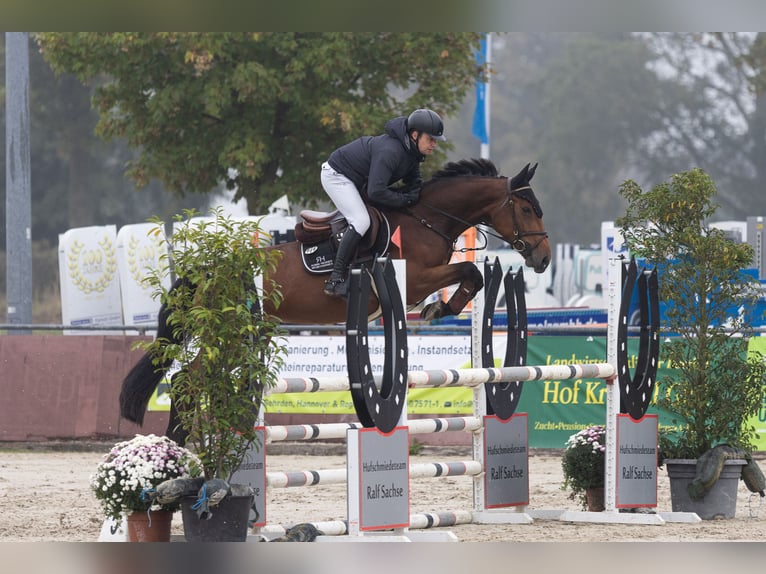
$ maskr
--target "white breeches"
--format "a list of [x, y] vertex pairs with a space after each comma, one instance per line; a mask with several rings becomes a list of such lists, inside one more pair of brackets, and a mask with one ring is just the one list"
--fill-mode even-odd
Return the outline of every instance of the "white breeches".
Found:
[[353, 182], [345, 176], [335, 171], [326, 161], [321, 168], [321, 182], [324, 189], [336, 207], [345, 217], [350, 225], [362, 236], [367, 232], [370, 226], [370, 221], [367, 208]]

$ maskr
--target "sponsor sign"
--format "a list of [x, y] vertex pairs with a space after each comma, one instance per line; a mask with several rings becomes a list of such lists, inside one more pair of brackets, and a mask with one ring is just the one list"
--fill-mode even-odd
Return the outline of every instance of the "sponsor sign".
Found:
[[347, 464], [349, 491], [349, 534], [355, 530], [366, 531], [409, 527], [409, 435], [407, 427], [399, 427], [386, 435], [374, 428], [352, 429], [348, 431], [349, 458]]
[[486, 471], [484, 476], [485, 508], [494, 508], [523, 505], [529, 504], [528, 440], [527, 425], [527, 414], [521, 413], [512, 415], [510, 419], [503, 421], [494, 415], [484, 416], [484, 458]]
[[657, 465], [658, 419], [656, 415], [646, 415], [636, 422], [628, 414], [620, 414], [617, 418], [616, 487], [616, 508], [647, 507], [657, 507]]
[[257, 440], [251, 445], [238, 469], [233, 473], [229, 482], [233, 484], [243, 484], [252, 487], [254, 492], [254, 508], [250, 512], [250, 518], [253, 522], [250, 526], [265, 526], [267, 522], [266, 515], [266, 475], [264, 439], [265, 427], [256, 427]]

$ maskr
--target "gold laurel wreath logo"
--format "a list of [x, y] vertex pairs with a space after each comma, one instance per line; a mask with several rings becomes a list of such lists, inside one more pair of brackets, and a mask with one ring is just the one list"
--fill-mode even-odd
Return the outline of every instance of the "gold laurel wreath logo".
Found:
[[157, 249], [160, 244], [159, 240], [155, 239], [155, 245], [151, 244], [141, 244], [140, 240], [135, 236], [131, 234], [128, 240], [126, 257], [129, 273], [132, 278], [143, 290], [151, 289], [145, 269], [156, 266]]
[[[100, 249], [85, 250], [85, 244], [74, 237], [69, 251], [67, 265], [71, 281], [76, 288], [86, 294], [95, 292], [101, 293], [109, 286], [113, 279], [117, 269], [116, 251], [113, 242], [106, 235], [97, 243]], [[88, 279], [86, 275], [100, 274], [95, 280]]]

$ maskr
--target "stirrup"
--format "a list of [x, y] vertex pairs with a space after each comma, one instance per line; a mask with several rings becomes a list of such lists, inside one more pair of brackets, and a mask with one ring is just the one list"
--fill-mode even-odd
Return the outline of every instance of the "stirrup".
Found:
[[341, 297], [346, 297], [348, 292], [348, 286], [346, 281], [342, 278], [336, 280], [334, 279], [327, 279], [325, 282], [323, 291], [326, 295], [330, 296]]

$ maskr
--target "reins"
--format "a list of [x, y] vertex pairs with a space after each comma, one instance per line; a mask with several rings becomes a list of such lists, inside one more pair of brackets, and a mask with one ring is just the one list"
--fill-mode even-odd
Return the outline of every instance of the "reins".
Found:
[[[508, 190], [508, 196], [506, 200], [500, 207], [501, 209], [507, 205], [511, 208], [514, 227], [514, 239], [510, 242], [492, 230], [479, 227], [488, 225], [483, 220], [476, 223], [472, 223], [431, 204], [421, 201], [420, 204], [436, 212], [450, 220], [460, 223], [468, 228], [475, 227], [478, 235], [483, 238], [483, 246], [455, 248], [457, 238], [453, 239], [445, 233], [434, 227], [425, 217], [417, 216], [410, 208], [404, 212], [417, 220], [422, 225], [444, 239], [454, 252], [462, 252], [485, 250], [488, 244], [488, 235], [506, 242], [515, 250], [526, 257], [535, 250], [540, 243], [549, 236], [546, 231], [535, 231], [519, 232], [516, 213], [513, 207], [513, 196], [524, 190], [531, 190], [531, 186], [528, 185], [514, 189], [510, 189], [510, 178], [506, 178]], [[542, 236], [533, 246], [522, 238], [534, 235]]]
[[[404, 212], [417, 220], [425, 227], [443, 238], [452, 248], [453, 252], [458, 251], [463, 252], [471, 250], [477, 250], [486, 248], [487, 240], [486, 235], [484, 235], [485, 243], [484, 247], [464, 248], [458, 250], [453, 247], [458, 239], [453, 239], [445, 233], [435, 228], [426, 218], [418, 216], [409, 209]], [[473, 224], [430, 204], [421, 201], [420, 204], [446, 217], [451, 220], [458, 222], [464, 225], [468, 228], [473, 227], [482, 223]], [[480, 233], [484, 234], [483, 229]]]

